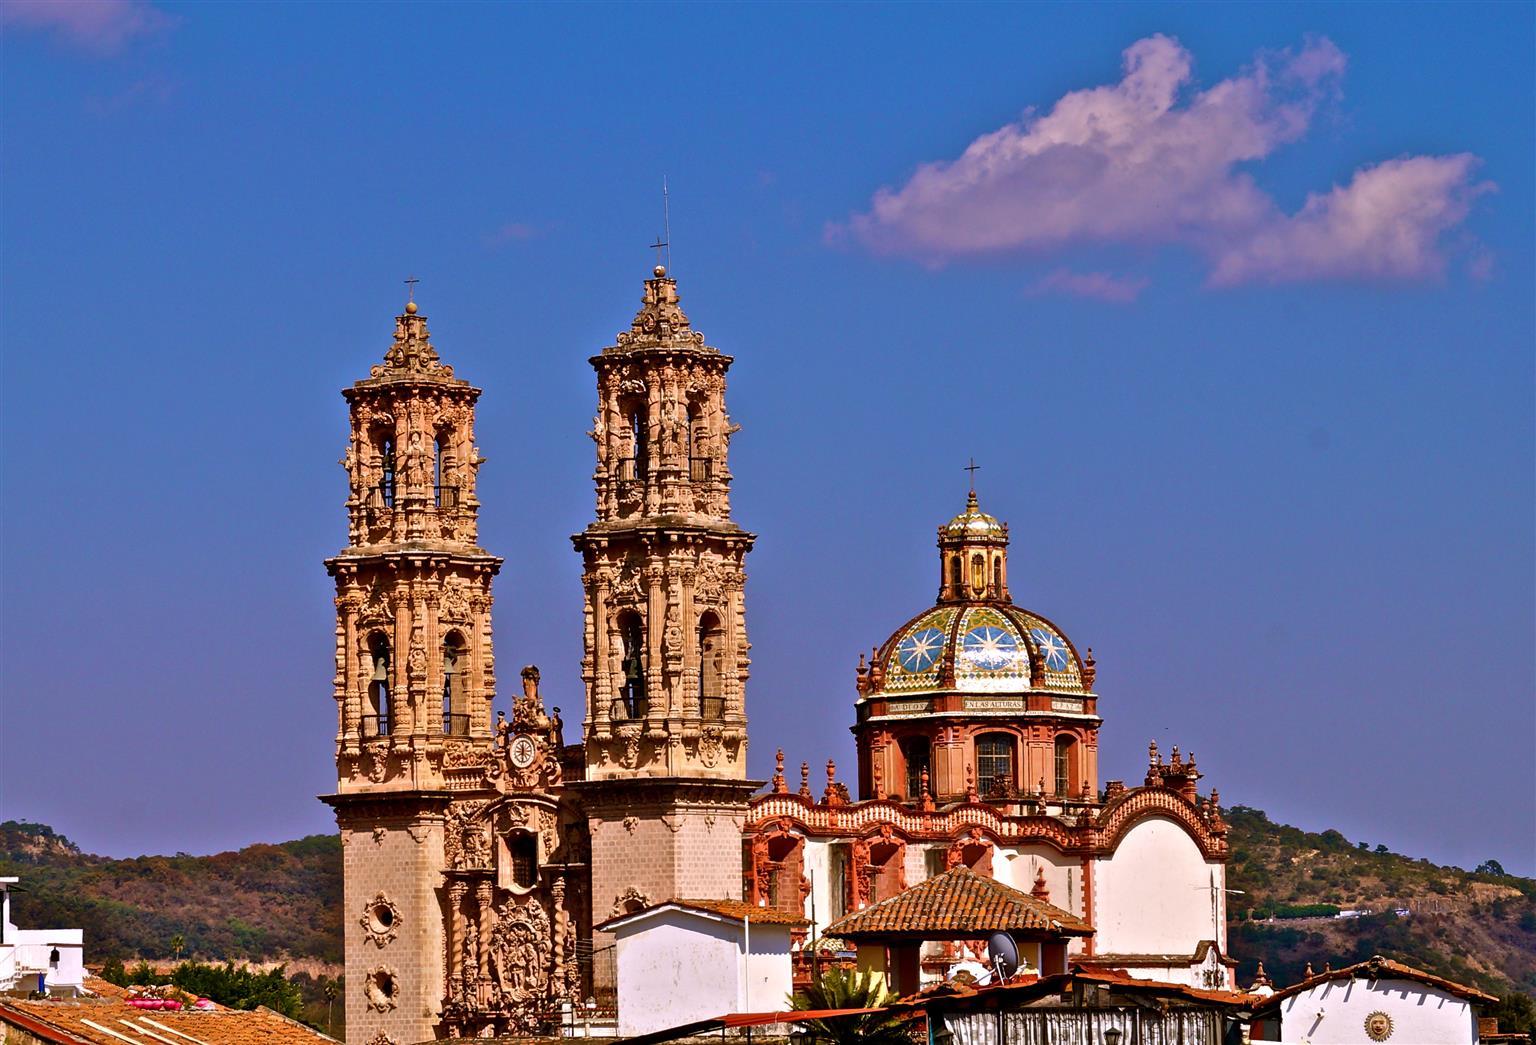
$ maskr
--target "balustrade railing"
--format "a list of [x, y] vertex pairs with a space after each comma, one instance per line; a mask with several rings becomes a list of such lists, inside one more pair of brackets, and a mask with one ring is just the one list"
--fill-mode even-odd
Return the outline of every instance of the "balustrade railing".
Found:
[[706, 721], [718, 722], [723, 720], [725, 716], [725, 701], [723, 697], [711, 696], [703, 696], [700, 702], [701, 717]]
[[390, 725], [389, 716], [373, 714], [361, 716], [359, 722], [359, 734], [365, 738], [383, 737], [390, 735]]
[[468, 736], [470, 732], [470, 720], [471, 716], [467, 714], [450, 713], [443, 716], [443, 729], [444, 735], [453, 736]]
[[610, 708], [610, 719], [615, 722], [643, 719], [648, 714], [648, 702], [644, 697], [632, 698], [622, 697], [612, 701]]

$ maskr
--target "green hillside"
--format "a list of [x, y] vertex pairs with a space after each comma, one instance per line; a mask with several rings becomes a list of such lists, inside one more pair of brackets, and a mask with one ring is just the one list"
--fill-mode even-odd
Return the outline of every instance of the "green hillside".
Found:
[[182, 937], [182, 955], [216, 959], [314, 958], [335, 963], [341, 960], [342, 879], [340, 842], [337, 836], [317, 835], [277, 845], [260, 844], [211, 856], [147, 856], [120, 860], [86, 854], [49, 826], [9, 821], [0, 824], [0, 875], [20, 875], [22, 891], [13, 901], [13, 918], [20, 926], [80, 927], [85, 933], [87, 961], [172, 958], [172, 938]]
[[[1494, 861], [1472, 872], [1416, 860], [1364, 842], [1352, 843], [1336, 830], [1312, 833], [1271, 822], [1261, 811], [1239, 806], [1224, 812], [1231, 827], [1228, 888], [1242, 892], [1230, 896], [1229, 950], [1240, 961], [1239, 982], [1248, 984], [1261, 958], [1270, 977], [1282, 985], [1300, 979], [1309, 961], [1318, 972], [1330, 961], [1336, 968], [1380, 953], [1499, 995], [1536, 992], [1536, 880], [1504, 874]], [[1322, 917], [1274, 917], [1305, 913], [1310, 905], [1328, 913]], [[1334, 910], [1371, 911], [1359, 917], [1333, 918]]]

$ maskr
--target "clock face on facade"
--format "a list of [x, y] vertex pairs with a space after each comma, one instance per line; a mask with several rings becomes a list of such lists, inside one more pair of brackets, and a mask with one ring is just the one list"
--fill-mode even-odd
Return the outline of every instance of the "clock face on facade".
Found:
[[897, 651], [898, 662], [902, 669], [910, 673], [920, 673], [931, 669], [941, 654], [945, 635], [937, 629], [929, 627], [917, 630], [906, 637], [899, 645]]
[[532, 764], [536, 755], [536, 745], [528, 735], [520, 734], [513, 738], [509, 746], [509, 757], [512, 765], [519, 769], [525, 769]]
[[1364, 1027], [1368, 1038], [1374, 1042], [1383, 1042], [1389, 1039], [1394, 1029], [1390, 1015], [1381, 1011], [1373, 1011], [1364, 1019]]

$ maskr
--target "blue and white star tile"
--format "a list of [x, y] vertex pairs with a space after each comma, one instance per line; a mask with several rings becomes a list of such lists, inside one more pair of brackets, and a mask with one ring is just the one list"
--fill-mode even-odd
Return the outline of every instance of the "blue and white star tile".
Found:
[[1068, 649], [1064, 641], [1058, 636], [1043, 628], [1033, 628], [1031, 631], [1048, 669], [1059, 671], [1067, 669], [1069, 657]]

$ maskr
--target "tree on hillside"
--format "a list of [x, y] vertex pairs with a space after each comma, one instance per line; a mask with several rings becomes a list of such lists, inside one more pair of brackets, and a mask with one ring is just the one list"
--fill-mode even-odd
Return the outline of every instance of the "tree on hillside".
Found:
[[179, 961], [181, 953], [185, 946], [185, 939], [182, 933], [177, 933], [171, 937], [169, 942], [172, 953], [173, 959]]
[[1475, 870], [1476, 874], [1498, 877], [1507, 877], [1508, 874], [1498, 860], [1490, 859], [1478, 865]]

